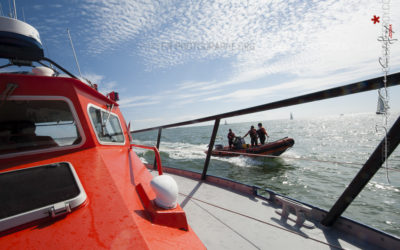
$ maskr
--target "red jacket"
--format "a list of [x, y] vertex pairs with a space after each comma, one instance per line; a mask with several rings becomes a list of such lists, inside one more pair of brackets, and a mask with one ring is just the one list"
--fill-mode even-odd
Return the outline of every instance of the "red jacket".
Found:
[[257, 138], [257, 131], [254, 127], [252, 130], [251, 128], [248, 132], [249, 135], [250, 133], [250, 137], [253, 138]]

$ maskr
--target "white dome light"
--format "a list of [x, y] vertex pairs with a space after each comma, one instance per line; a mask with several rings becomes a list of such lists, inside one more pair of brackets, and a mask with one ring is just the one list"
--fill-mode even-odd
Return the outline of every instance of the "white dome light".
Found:
[[156, 195], [155, 203], [160, 207], [166, 209], [172, 209], [176, 207], [177, 205], [178, 191], [178, 187], [176, 182], [171, 176], [165, 175], [161, 175], [154, 177], [150, 183], [151, 186]]

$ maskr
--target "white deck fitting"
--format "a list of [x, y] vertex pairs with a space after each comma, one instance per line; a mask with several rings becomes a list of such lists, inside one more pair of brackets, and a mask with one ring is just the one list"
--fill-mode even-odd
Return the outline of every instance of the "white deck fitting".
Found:
[[[335, 249], [339, 248], [350, 249], [377, 249], [376, 246], [370, 245], [355, 238], [332, 228], [324, 228], [320, 225], [316, 225], [314, 229], [308, 229], [304, 227], [296, 229], [294, 222], [290, 221], [283, 223], [280, 216], [276, 212], [279, 208], [272, 205], [267, 201], [249, 196], [241, 195], [223, 188], [212, 185], [196, 180], [168, 173], [177, 181], [180, 193], [179, 198], [179, 203], [186, 212], [189, 224], [208, 249]], [[227, 211], [218, 207], [234, 211], [257, 219], [257, 220]], [[193, 196], [193, 200], [185, 195]], [[156, 176], [157, 172], [150, 170]]]

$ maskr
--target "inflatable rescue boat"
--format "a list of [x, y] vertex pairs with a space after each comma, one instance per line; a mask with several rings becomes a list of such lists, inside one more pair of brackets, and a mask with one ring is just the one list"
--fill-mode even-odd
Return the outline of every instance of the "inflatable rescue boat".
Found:
[[212, 152], [212, 156], [231, 156], [229, 157], [235, 156], [244, 155], [252, 157], [256, 157], [259, 155], [269, 155], [278, 156], [285, 152], [288, 149], [294, 145], [294, 139], [287, 137], [262, 145], [260, 145], [253, 147], [250, 145], [245, 143], [244, 139], [240, 137], [235, 137], [234, 145], [230, 150], [229, 146], [224, 146], [219, 144], [215, 146]]

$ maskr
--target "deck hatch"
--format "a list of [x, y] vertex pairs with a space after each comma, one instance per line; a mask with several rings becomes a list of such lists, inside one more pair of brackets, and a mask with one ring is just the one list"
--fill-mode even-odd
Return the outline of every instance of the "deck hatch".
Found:
[[71, 164], [66, 162], [57, 163], [18, 170], [0, 173], [0, 231], [6, 230], [10, 228], [49, 216], [53, 217], [61, 210], [60, 207], [66, 207], [69, 212], [74, 208], [82, 204], [86, 199], [86, 195], [74, 170]]

